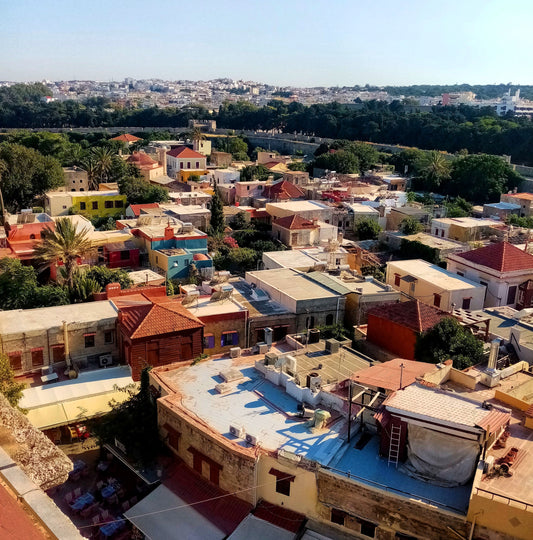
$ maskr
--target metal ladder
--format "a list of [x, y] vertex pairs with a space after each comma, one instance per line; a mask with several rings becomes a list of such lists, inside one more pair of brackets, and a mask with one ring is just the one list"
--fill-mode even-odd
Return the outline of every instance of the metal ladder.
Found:
[[396, 468], [398, 463], [399, 457], [400, 443], [401, 433], [401, 425], [393, 425], [391, 431], [388, 461], [388, 465], [394, 464]]

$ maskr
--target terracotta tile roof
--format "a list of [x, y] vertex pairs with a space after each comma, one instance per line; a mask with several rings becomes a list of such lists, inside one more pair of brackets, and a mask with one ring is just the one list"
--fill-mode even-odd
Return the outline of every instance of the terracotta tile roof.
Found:
[[165, 486], [189, 504], [194, 505], [194, 509], [228, 535], [232, 533], [243, 519], [247, 516], [252, 508], [250, 504], [235, 496], [229, 495], [221, 489], [213, 485], [182, 462], [177, 467], [173, 475], [163, 482]]
[[505, 196], [510, 197], [516, 198], [518, 199], [533, 200], [533, 193], [526, 193], [524, 192], [522, 193], [508, 194]]
[[134, 302], [133, 297], [129, 297], [127, 301], [118, 303], [121, 315], [120, 322], [126, 333], [132, 339], [143, 338], [173, 333], [203, 327], [204, 325], [201, 321], [189, 312], [178, 300], [170, 299], [162, 299], [153, 303], [147, 300], [143, 296], [144, 301]]
[[205, 159], [205, 156], [193, 150], [186, 146], [179, 146], [172, 149], [166, 155], [179, 158], [188, 158]]
[[141, 140], [141, 138], [139, 138], [130, 134], [124, 134], [119, 136], [118, 136], [111, 139], [112, 140], [120, 141], [129, 143], [134, 142]]
[[507, 242], [503, 242], [493, 244], [471, 251], [455, 255], [455, 257], [463, 259], [479, 265], [487, 267], [500, 272], [508, 272], [524, 270], [531, 270], [533, 273], [533, 256]]
[[132, 211], [136, 217], [139, 217], [140, 213], [142, 209], [150, 209], [159, 208], [159, 204], [157, 203], [147, 203], [143, 204], [131, 204], [130, 207]]
[[159, 163], [152, 159], [149, 155], [144, 152], [134, 152], [125, 160], [129, 163], [131, 163], [140, 167], [144, 166], [148, 166], [152, 167], [153, 165]]
[[310, 221], [303, 218], [296, 214], [295, 215], [282, 217], [275, 220], [273, 223], [283, 228], [292, 230], [301, 229], [315, 229], [319, 226]]
[[359, 371], [352, 376], [352, 380], [364, 385], [369, 385], [384, 388], [388, 390], [396, 390], [400, 389], [400, 377], [402, 381], [402, 388], [412, 384], [419, 377], [435, 369], [435, 365], [433, 364], [398, 358], [372, 366]]
[[417, 332], [423, 332], [432, 328], [445, 317], [450, 317], [449, 313], [440, 310], [432, 306], [422, 303], [417, 300], [411, 300], [413, 301], [385, 304], [369, 310], [368, 315], [378, 317], [395, 323], [408, 328]]
[[306, 516], [283, 507], [275, 505], [266, 501], [261, 500], [252, 514], [258, 518], [291, 532], [296, 533], [302, 528], [303, 524], [306, 520]]
[[478, 426], [490, 432], [494, 432], [498, 430], [503, 426], [509, 423], [511, 417], [511, 413], [509, 410], [505, 410], [493, 409], [489, 414], [479, 421], [477, 423]]
[[300, 198], [305, 196], [304, 192], [297, 186], [285, 180], [280, 181], [271, 185], [266, 185], [263, 191], [263, 196], [272, 199], [289, 199]]

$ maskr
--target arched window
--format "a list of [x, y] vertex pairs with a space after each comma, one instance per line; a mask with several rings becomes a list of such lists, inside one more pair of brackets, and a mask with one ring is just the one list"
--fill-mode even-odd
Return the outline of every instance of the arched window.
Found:
[[29, 238], [31, 239], [35, 239], [35, 237], [36, 239], [35, 234], [30, 234]]

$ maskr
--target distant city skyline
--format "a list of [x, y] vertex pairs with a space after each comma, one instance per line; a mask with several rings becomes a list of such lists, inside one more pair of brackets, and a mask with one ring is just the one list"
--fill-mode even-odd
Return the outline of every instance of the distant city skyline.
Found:
[[510, 0], [504, 4], [495, 0], [450, 0], [446, 3], [412, 0], [403, 4], [386, 0], [376, 4], [337, 0], [317, 5], [303, 1], [258, 3], [233, 0], [223, 3], [207, 0], [191, 8], [175, 0], [162, 0], [153, 6], [137, 0], [121, 3], [96, 0], [81, 2], [54, 0], [44, 3], [31, 0], [0, 1], [2, 18], [0, 80], [23, 81], [50, 80], [84, 80], [117, 81], [125, 78], [202, 81], [223, 78], [254, 81], [277, 86], [313, 87], [324, 86], [443, 84], [528, 84], [529, 70], [529, 23], [533, 5], [526, 0]]

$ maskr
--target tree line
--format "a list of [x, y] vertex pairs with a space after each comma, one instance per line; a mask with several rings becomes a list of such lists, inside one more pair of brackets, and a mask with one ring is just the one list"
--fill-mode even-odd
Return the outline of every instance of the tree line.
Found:
[[415, 112], [399, 100], [390, 103], [369, 101], [352, 106], [332, 103], [307, 106], [297, 103], [288, 104], [280, 100], [273, 100], [261, 108], [245, 101], [224, 103], [217, 113], [211, 113], [201, 105], [182, 108], [122, 108], [104, 98], [91, 98], [82, 103], [74, 101], [43, 102], [41, 98], [50, 91], [42, 85], [14, 85], [8, 88], [0, 88], [0, 126], [11, 128], [47, 128], [134, 126], [145, 127], [178, 127], [186, 125], [190, 119], [216, 119], [219, 127], [238, 130], [278, 130], [290, 133], [302, 133], [311, 136], [395, 144], [426, 149], [444, 150], [453, 153], [465, 149], [472, 153], [503, 154], [512, 155], [515, 162], [533, 164], [533, 122], [526, 118], [515, 118], [511, 114], [499, 118], [493, 109], [464, 106], [435, 107], [429, 112]]

